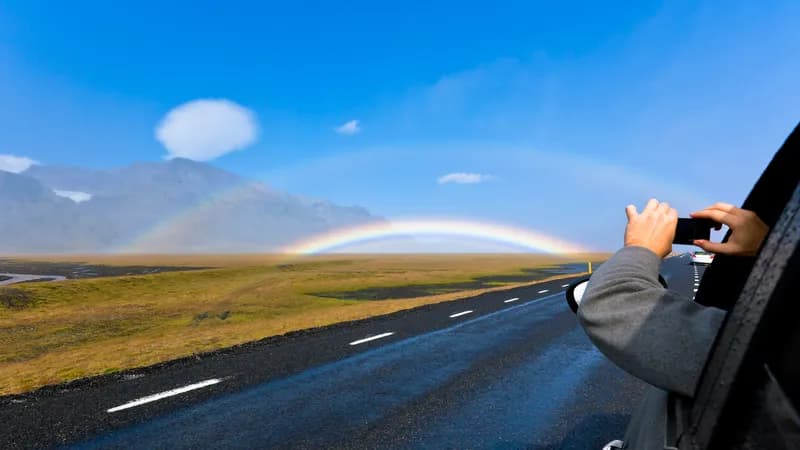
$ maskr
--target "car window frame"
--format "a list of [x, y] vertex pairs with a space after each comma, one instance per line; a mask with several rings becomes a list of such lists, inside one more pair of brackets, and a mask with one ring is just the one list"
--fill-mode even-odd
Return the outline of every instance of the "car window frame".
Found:
[[725, 407], [735, 394], [737, 383], [748, 369], [746, 357], [765, 313], [776, 296], [776, 289], [788, 264], [797, 251], [800, 240], [800, 184], [798, 184], [777, 223], [769, 235], [757, 258], [746, 283], [736, 303], [723, 324], [713, 348], [693, 399], [677, 399], [668, 412], [669, 422], [667, 426], [668, 436], [674, 436], [680, 449], [706, 449], [712, 444], [717, 433], [726, 432], [721, 420]]

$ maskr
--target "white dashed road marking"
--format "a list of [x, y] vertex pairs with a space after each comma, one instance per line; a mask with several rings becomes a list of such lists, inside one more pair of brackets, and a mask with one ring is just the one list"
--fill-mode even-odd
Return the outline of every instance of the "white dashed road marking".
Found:
[[538, 291], [538, 294], [540, 294], [548, 292], [548, 290], [546, 289], [544, 290], [542, 290]]
[[389, 332], [385, 333], [373, 336], [359, 340], [355, 341], [349, 343], [349, 345], [353, 346], [379, 339], [390, 336], [394, 334], [394, 332]]
[[448, 316], [451, 318], [454, 318], [469, 314], [473, 312], [472, 310], [469, 310], [461, 312]]
[[565, 287], [569, 287], [569, 284], [565, 284], [561, 286], [562, 288]]
[[509, 303], [514, 302], [519, 300], [519, 298], [510, 298], [512, 299], [508, 299], [503, 302], [505, 303]]
[[106, 411], [111, 413], [149, 403], [180, 394], [213, 385], [221, 382], [223, 380], [215, 378], [182, 387], [140, 398], [116, 407], [111, 408]]

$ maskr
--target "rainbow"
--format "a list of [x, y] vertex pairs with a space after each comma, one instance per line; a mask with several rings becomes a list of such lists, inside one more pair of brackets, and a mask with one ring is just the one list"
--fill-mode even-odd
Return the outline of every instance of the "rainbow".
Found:
[[[298, 255], [324, 253], [354, 244], [396, 237], [421, 236], [436, 236], [469, 238], [505, 244], [529, 251], [552, 253], [582, 253], [590, 251], [580, 246], [531, 230], [492, 223], [453, 219], [404, 219], [374, 222], [336, 229], [301, 239], [276, 250], [281, 253]], [[232, 203], [251, 195], [254, 189], [264, 189], [259, 184], [244, 183], [239, 185], [220, 191], [190, 207], [156, 223], [144, 233], [138, 236], [132, 241], [114, 248], [111, 252], [132, 253], [170, 251], [172, 244], [179, 242], [186, 229], [191, 229], [211, 219], [221, 205]], [[207, 251], [204, 247], [193, 251]], [[277, 251], [273, 248], [266, 251]]]
[[[111, 253], [155, 253], [172, 250], [170, 246], [181, 242], [181, 238], [186, 232], [210, 220], [219, 213], [218, 208], [227, 204], [234, 204], [253, 195], [254, 190], [265, 191], [266, 187], [258, 183], [246, 181], [218, 191], [200, 200], [195, 204], [162, 219], [154, 223], [142, 233], [134, 237], [132, 241], [122, 243], [111, 249]], [[199, 251], [206, 251], [200, 247]]]
[[482, 239], [510, 245], [533, 251], [559, 254], [568, 253], [585, 253], [591, 251], [582, 247], [535, 231], [498, 224], [461, 220], [444, 219], [418, 219], [414, 220], [399, 220], [375, 222], [337, 229], [297, 241], [279, 250], [281, 253], [296, 254], [314, 254], [328, 252], [348, 245], [400, 236], [415, 236], [426, 235]]

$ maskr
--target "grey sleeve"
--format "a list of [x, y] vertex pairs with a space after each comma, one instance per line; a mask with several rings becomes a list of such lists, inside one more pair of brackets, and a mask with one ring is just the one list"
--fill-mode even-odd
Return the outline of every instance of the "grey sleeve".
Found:
[[657, 387], [684, 395], [692, 396], [712, 345], [725, 315], [723, 310], [703, 306], [673, 291], [664, 289], [658, 281], [661, 259], [647, 248], [631, 246], [621, 249], [592, 275], [578, 310], [578, 317], [589, 338], [610, 360], [629, 373]]

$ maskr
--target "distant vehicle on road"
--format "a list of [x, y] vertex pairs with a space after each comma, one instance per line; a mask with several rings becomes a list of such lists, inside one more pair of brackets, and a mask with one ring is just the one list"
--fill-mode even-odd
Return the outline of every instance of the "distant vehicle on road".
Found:
[[713, 253], [702, 251], [694, 251], [696, 252], [691, 252], [690, 257], [690, 264], [692, 265], [699, 264], [703, 264], [707, 265], [712, 263], [714, 257]]

